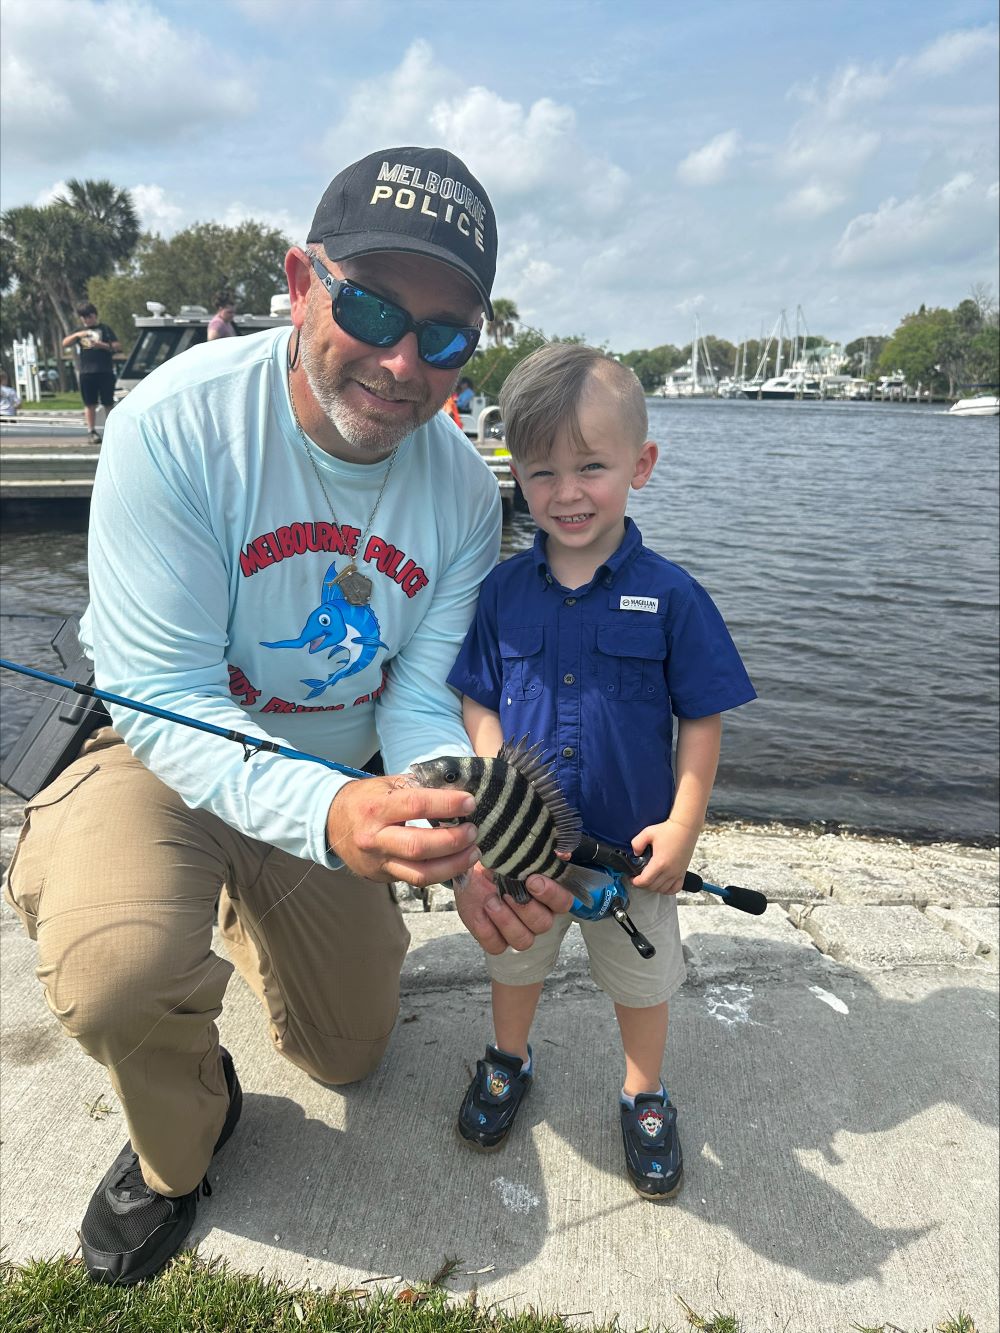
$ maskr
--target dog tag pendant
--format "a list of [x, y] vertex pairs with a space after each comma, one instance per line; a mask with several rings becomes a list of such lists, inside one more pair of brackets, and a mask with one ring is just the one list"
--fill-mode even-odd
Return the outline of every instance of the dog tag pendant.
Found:
[[345, 568], [333, 581], [341, 590], [347, 602], [354, 606], [360, 606], [367, 605], [371, 597], [373, 586], [372, 581], [366, 576], [358, 572], [352, 560]]

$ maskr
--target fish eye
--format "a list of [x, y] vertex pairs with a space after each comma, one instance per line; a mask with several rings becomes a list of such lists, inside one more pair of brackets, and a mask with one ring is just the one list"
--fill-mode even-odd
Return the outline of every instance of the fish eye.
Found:
[[453, 783], [457, 780], [459, 775], [457, 770], [453, 768], [450, 768], [445, 771], [444, 776], [446, 782]]
[[331, 616], [327, 613], [324, 612], [319, 614], [317, 618], [319, 626], [328, 627], [331, 623]]

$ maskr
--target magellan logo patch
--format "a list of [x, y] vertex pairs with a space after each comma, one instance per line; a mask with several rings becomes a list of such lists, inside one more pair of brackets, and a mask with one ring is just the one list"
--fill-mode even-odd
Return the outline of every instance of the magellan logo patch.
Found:
[[658, 611], [658, 597], [632, 596], [622, 595], [620, 599], [619, 609], [654, 613]]

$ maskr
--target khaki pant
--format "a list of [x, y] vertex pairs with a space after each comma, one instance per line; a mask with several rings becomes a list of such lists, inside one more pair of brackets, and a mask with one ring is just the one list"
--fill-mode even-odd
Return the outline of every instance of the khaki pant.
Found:
[[228, 1106], [215, 1022], [233, 966], [212, 950], [214, 913], [232, 959], [267, 1010], [274, 1047], [310, 1075], [329, 1084], [351, 1083], [371, 1072], [384, 1053], [398, 1012], [398, 979], [409, 938], [390, 886], [361, 880], [347, 871], [332, 871], [246, 837], [212, 814], [187, 808], [178, 796], [144, 768], [110, 727], [93, 734], [75, 761], [30, 803], [8, 878], [7, 897], [38, 946], [38, 973], [48, 1005], [70, 1036], [110, 1071], [147, 1184], [164, 1195], [192, 1191], [206, 1170]]

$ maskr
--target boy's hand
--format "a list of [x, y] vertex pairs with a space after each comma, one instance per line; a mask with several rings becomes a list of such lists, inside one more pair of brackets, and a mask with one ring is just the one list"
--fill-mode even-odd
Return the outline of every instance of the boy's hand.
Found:
[[668, 895], [676, 894], [682, 887], [685, 874], [689, 866], [701, 831], [669, 819], [663, 823], [645, 827], [632, 839], [632, 850], [637, 856], [649, 848], [652, 854], [648, 865], [631, 880], [636, 887]]

